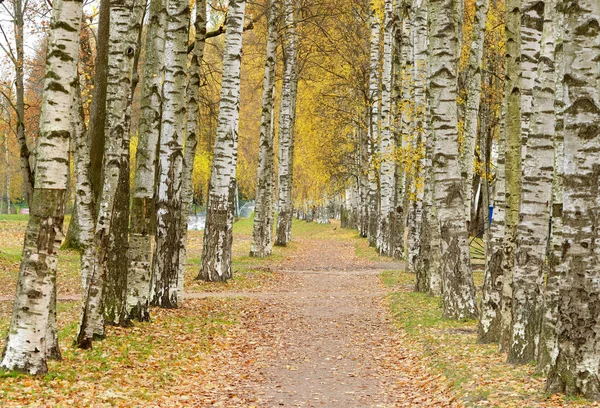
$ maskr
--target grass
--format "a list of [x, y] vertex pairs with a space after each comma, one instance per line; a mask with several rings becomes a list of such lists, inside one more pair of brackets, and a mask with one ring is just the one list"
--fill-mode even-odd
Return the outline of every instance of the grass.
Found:
[[[579, 399], [568, 399], [559, 395], [548, 396], [544, 392], [545, 379], [534, 375], [535, 366], [529, 365], [515, 366], [506, 363], [506, 355], [498, 352], [496, 344], [477, 344], [477, 323], [473, 320], [459, 322], [442, 318], [441, 298], [430, 297], [426, 294], [411, 292], [414, 285], [414, 275], [396, 270], [382, 272], [380, 276], [382, 283], [391, 289], [388, 302], [396, 327], [406, 334], [406, 339], [421, 355], [431, 369], [444, 375], [464, 405], [470, 407], [558, 407], [567, 404], [578, 407], [589, 406], [591, 402]], [[483, 277], [481, 272], [475, 272], [474, 278], [477, 288], [481, 285]]]

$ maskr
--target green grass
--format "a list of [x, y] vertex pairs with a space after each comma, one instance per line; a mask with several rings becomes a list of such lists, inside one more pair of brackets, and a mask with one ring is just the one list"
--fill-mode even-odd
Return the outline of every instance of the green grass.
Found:
[[[581, 399], [566, 399], [561, 396], [547, 396], [544, 392], [545, 379], [535, 375], [535, 367], [531, 365], [506, 365], [506, 355], [498, 352], [497, 344], [478, 344], [477, 339], [477, 322], [473, 320], [460, 322], [442, 318], [441, 299], [412, 291], [415, 275], [395, 270], [382, 272], [380, 276], [382, 283], [392, 290], [388, 297], [390, 311], [397, 328], [406, 334], [405, 341], [420, 354], [423, 362], [436, 372], [443, 374], [463, 404], [468, 407], [558, 407], [567, 402], [572, 406], [589, 406], [589, 401]], [[483, 272], [474, 272], [475, 286], [479, 288], [483, 279]]]
[[29, 215], [27, 214], [0, 214], [0, 221], [14, 221], [25, 222], [29, 220]]

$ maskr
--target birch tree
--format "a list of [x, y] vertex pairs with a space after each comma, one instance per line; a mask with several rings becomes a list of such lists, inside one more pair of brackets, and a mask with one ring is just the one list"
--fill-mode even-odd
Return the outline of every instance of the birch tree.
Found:
[[[427, 145], [427, 100], [426, 96], [427, 84], [427, 13], [427, 0], [414, 0], [412, 6], [414, 14], [413, 37], [414, 58], [413, 71], [414, 115], [414, 129], [417, 147], [424, 150], [422, 146]], [[418, 258], [423, 220], [424, 192], [426, 186], [416, 189], [416, 200], [414, 206], [414, 217], [409, 225], [409, 238], [407, 260], [407, 269], [412, 272], [416, 270], [416, 265]], [[424, 165], [425, 153], [418, 162], [415, 178], [424, 182], [425, 178], [424, 171], [429, 171]], [[421, 289], [428, 292], [428, 284]]]
[[181, 232], [179, 248], [180, 252], [178, 280], [178, 290], [181, 294], [183, 290], [183, 282], [187, 255], [186, 248], [188, 220], [192, 204], [193, 196], [192, 174], [194, 169], [194, 161], [198, 140], [199, 96], [202, 73], [202, 65], [207, 33], [206, 24], [207, 20], [205, 0], [198, 0], [196, 4], [196, 17], [194, 22], [195, 34], [192, 55], [188, 70], [188, 82], [186, 90], [187, 98], [186, 125], [185, 147], [183, 161], [183, 170], [181, 195], [182, 199], [181, 220]]
[[137, 68], [140, 51], [141, 39], [141, 33], [146, 6], [146, 0], [137, 0], [133, 5], [130, 24], [127, 35], [127, 42], [135, 47], [128, 98], [125, 111], [123, 136], [121, 143], [121, 155], [119, 167], [119, 176], [111, 219], [106, 277], [104, 284], [102, 304], [105, 324], [126, 326], [130, 323], [126, 311], [127, 287], [127, 279], [129, 262], [128, 251], [129, 245], [128, 241], [130, 210], [130, 138], [131, 106], [137, 82]]
[[500, 139], [498, 143], [498, 156], [496, 165], [495, 180], [493, 215], [486, 250], [486, 259], [478, 328], [478, 341], [482, 343], [496, 343], [500, 340], [501, 322], [501, 307], [503, 288], [503, 277], [502, 264], [504, 254], [502, 245], [505, 231], [505, 165], [506, 143], [506, 134], [504, 125], [500, 132]]
[[499, 341], [501, 350], [507, 350], [510, 339], [510, 333], [512, 325], [512, 301], [515, 237], [520, 206], [521, 186], [521, 125], [520, 106], [521, 102], [520, 93], [520, 42], [521, 0], [508, 0], [506, 4], [506, 24], [505, 28], [506, 42], [505, 107], [503, 128], [506, 146], [505, 161], [505, 173], [506, 205], [504, 233], [502, 244], [503, 255], [501, 259], [502, 291], [500, 313], [500, 336]]
[[4, 40], [0, 42], [0, 47], [4, 52], [14, 67], [15, 76], [14, 80], [16, 95], [16, 99], [14, 102], [5, 94], [3, 94], [14, 110], [16, 115], [16, 133], [21, 164], [21, 171], [23, 179], [23, 185], [26, 195], [27, 201], [31, 204], [34, 185], [34, 178], [35, 158], [27, 143], [25, 131], [25, 88], [24, 81], [25, 77], [24, 70], [25, 66], [24, 35], [25, 20], [28, 1], [24, 2], [21, 0], [12, 0], [10, 8], [6, 3], [0, 2], [2, 8], [12, 20], [14, 43], [14, 49], [11, 45], [7, 34], [2, 26], [0, 26], [0, 32]]
[[475, 10], [471, 43], [470, 47], [469, 62], [467, 73], [467, 97], [464, 130], [464, 137], [460, 159], [464, 190], [463, 195], [465, 203], [465, 214], [468, 226], [471, 220], [471, 207], [473, 192], [474, 156], [475, 147], [477, 136], [479, 110], [481, 95], [482, 79], [483, 48], [487, 16], [489, 5], [489, 0], [479, 0], [475, 2]]
[[250, 254], [257, 257], [269, 256], [272, 251], [272, 237], [274, 210], [274, 190], [275, 186], [274, 173], [274, 128], [273, 124], [274, 110], [275, 75], [277, 51], [277, 40], [278, 0], [269, 0], [268, 26], [265, 68], [263, 79], [261, 120], [260, 125], [259, 157], [256, 190], [256, 199], [252, 246]]
[[379, 47], [381, 31], [379, 20], [375, 11], [375, 4], [371, 1], [370, 8], [370, 54], [369, 77], [369, 92], [368, 131], [369, 148], [368, 155], [370, 158], [368, 179], [369, 183], [369, 205], [368, 212], [369, 224], [368, 233], [369, 245], [376, 246], [377, 232], [378, 196], [377, 163], [374, 159], [377, 155], [377, 148], [380, 136], [379, 133], [380, 120], [379, 113]]
[[149, 21], [146, 33], [145, 58], [142, 73], [140, 118], [138, 130], [139, 137], [136, 155], [136, 168], [133, 185], [130, 220], [128, 284], [126, 307], [128, 318], [143, 321], [149, 321], [149, 313], [151, 274], [151, 238], [154, 213], [154, 189], [156, 174], [156, 163], [162, 116], [162, 86], [164, 59], [166, 16], [166, 0], [150, 0]]
[[57, 256], [61, 240], [69, 167], [69, 143], [72, 132], [70, 117], [72, 101], [72, 84], [76, 79], [82, 9], [82, 2], [55, 0], [50, 26], [40, 126], [37, 168], [22, 258], [9, 332], [0, 367], [9, 370], [21, 371], [31, 374], [42, 374], [47, 372], [48, 331], [49, 321], [49, 309], [55, 295]]
[[600, 89], [598, 85], [600, 77], [600, 4], [593, 0], [572, 0], [561, 4], [565, 19], [564, 54], [564, 74], [562, 81], [565, 92], [564, 129], [564, 186], [562, 219], [563, 223], [563, 254], [561, 268], [565, 274], [560, 290], [558, 337], [558, 354], [550, 369], [547, 384], [548, 392], [564, 392], [569, 395], [582, 395], [591, 399], [600, 399], [600, 354], [598, 350], [598, 302], [600, 291], [598, 286], [599, 256], [595, 243], [597, 239], [599, 202], [598, 197], [598, 164], [600, 160]]
[[[548, 225], [550, 216], [554, 170], [554, 149], [555, 113], [554, 108], [556, 80], [554, 58], [555, 32], [554, 28], [556, 3], [552, 0], [547, 0], [543, 3], [543, 32], [537, 77], [533, 91], [533, 98], [535, 109], [531, 119], [531, 130], [527, 139], [525, 159], [523, 163], [522, 194], [519, 222], [517, 228], [517, 239], [515, 257], [513, 305], [513, 323], [511, 343], [509, 350], [509, 362], [526, 363], [535, 360], [537, 356], [540, 329], [543, 313], [543, 281], [546, 270], [546, 260], [548, 236]], [[530, 21], [540, 27], [542, 23], [534, 19], [540, 17], [537, 11]], [[537, 33], [532, 38], [537, 39]]]
[[563, 58], [564, 14], [554, 10], [545, 14], [545, 19], [554, 15], [555, 20], [553, 24], [555, 34], [554, 55], [555, 77], [555, 98], [554, 102], [555, 124], [553, 143], [554, 147], [554, 175], [552, 181], [551, 231], [548, 252], [548, 271], [544, 290], [543, 313], [538, 350], [536, 371], [541, 374], [547, 374], [555, 361], [558, 353], [557, 339], [558, 309], [560, 298], [559, 287], [564, 278], [561, 261], [562, 255], [562, 228], [563, 186], [564, 156], [563, 137], [564, 122], [563, 118], [564, 100], [564, 90], [562, 80], [565, 68]]
[[429, 89], [431, 113], [431, 130], [435, 139], [433, 149], [433, 163], [435, 186], [434, 197], [437, 207], [440, 229], [440, 246], [442, 255], [443, 315], [448, 318], [459, 319], [475, 317], [477, 312], [475, 301], [475, 291], [470, 261], [468, 236], [464, 223], [464, 203], [461, 191], [461, 182], [458, 158], [458, 135], [456, 102], [457, 90], [457, 72], [458, 66], [457, 51], [456, 16], [454, 12], [452, 0], [429, 0], [430, 50], [430, 85]]
[[393, 158], [394, 146], [391, 129], [391, 98], [392, 76], [393, 38], [393, 9], [392, 0], [385, 0], [383, 65], [381, 99], [381, 138], [379, 142], [380, 165], [379, 172], [380, 185], [379, 190], [379, 204], [377, 238], [376, 245], [381, 255], [391, 255], [390, 248], [390, 224], [394, 203], [394, 162]]
[[243, 27], [245, 4], [245, 0], [230, 0], [226, 23], [226, 35], [223, 62], [223, 76], [217, 129], [215, 141], [211, 177], [209, 187], [206, 223], [203, 246], [202, 262], [198, 279], [209, 281], [224, 281], [232, 277], [231, 260], [232, 231], [234, 216], [234, 199], [236, 179], [237, 149], [240, 93], [240, 75]]
[[181, 305], [183, 293], [180, 291], [179, 266], [182, 229], [181, 209], [182, 205], [181, 196], [183, 161], [183, 148], [186, 125], [186, 75], [189, 16], [189, 2], [185, 0], [168, 0], [167, 5], [167, 26], [165, 48], [165, 74], [163, 87], [162, 114], [156, 192], [156, 230], [152, 269], [152, 297], [151, 304], [162, 307], [175, 308]]
[[102, 303], [104, 284], [106, 280], [109, 254], [109, 243], [112, 219], [114, 215], [115, 197], [118, 186], [124, 146], [124, 142], [128, 137], [128, 114], [133, 68], [138, 36], [135, 27], [139, 26], [140, 12], [144, 10], [135, 0], [119, 1], [115, 0], [110, 3], [110, 16], [107, 87], [104, 161], [102, 189], [96, 215], [92, 258], [90, 264], [84, 295], [80, 324], [76, 341], [77, 346], [84, 349], [91, 348], [93, 339], [105, 337]]
[[280, 104], [279, 128], [278, 177], [278, 212], [275, 245], [284, 246], [291, 240], [292, 206], [293, 137], [294, 131], [297, 81], [297, 64], [298, 40], [294, 2], [293, 0], [284, 0], [283, 7], [285, 26], [283, 40], [283, 53], [284, 63]]

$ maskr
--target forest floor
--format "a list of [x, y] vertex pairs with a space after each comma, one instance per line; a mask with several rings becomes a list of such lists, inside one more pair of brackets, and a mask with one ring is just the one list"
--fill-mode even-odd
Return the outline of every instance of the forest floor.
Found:
[[[323, 225], [294, 221], [292, 242], [287, 248], [275, 248], [273, 257], [262, 261], [249, 257], [252, 220], [240, 220], [234, 226], [234, 280], [218, 284], [198, 283], [194, 279], [199, 267], [202, 232], [190, 231], [188, 242], [188, 264], [186, 268], [186, 300], [181, 310], [152, 309], [152, 322], [137, 324], [132, 328], [109, 327], [106, 340], [95, 343], [93, 351], [80, 351], [71, 346], [77, 327], [80, 287], [77, 252], [61, 250], [58, 275], [58, 313], [63, 361], [50, 363], [48, 375], [35, 377], [0, 372], [0, 406], [40, 406], [247, 407], [297, 406], [302, 407], [523, 407], [600, 406], [543, 393], [544, 379], [534, 376], [535, 366], [509, 366], [495, 346], [476, 344], [476, 321], [454, 322], [442, 319], [439, 299], [412, 292], [415, 277], [403, 271], [403, 264], [379, 256], [353, 231], [341, 229], [338, 224]], [[8, 328], [26, 220], [0, 217], [0, 348]], [[475, 273], [477, 287], [481, 287], [481, 272]]]

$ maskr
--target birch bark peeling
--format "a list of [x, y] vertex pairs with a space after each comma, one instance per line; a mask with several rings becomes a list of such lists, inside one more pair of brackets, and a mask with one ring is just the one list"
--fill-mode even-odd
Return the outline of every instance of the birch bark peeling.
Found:
[[273, 241], [272, 235], [274, 216], [274, 190], [275, 186], [274, 173], [274, 128], [273, 124], [274, 112], [275, 75], [277, 52], [277, 42], [278, 0], [269, 0], [268, 27], [265, 68], [263, 79], [262, 100], [262, 107], [260, 129], [258, 168], [256, 191], [256, 202], [253, 229], [253, 241], [250, 256], [261, 257], [271, 256]]
[[64, 220], [64, 207], [69, 168], [69, 144], [72, 132], [70, 117], [72, 102], [72, 83], [76, 81], [82, 8], [82, 1], [55, 0], [50, 25], [43, 98], [41, 107], [37, 170], [31, 206], [31, 213], [26, 232], [21, 264], [9, 332], [0, 367], [4, 369], [25, 372], [31, 374], [42, 374], [47, 372], [47, 335], [50, 305], [55, 287], [56, 270]]
[[457, 93], [457, 68], [458, 70], [456, 23], [452, 0], [430, 0], [429, 5], [430, 39], [430, 81], [431, 131], [434, 135], [433, 163], [435, 186], [434, 197], [436, 204], [440, 228], [440, 246], [442, 255], [443, 313], [445, 318], [463, 319], [476, 317], [475, 291], [470, 261], [468, 236], [464, 220], [464, 206], [458, 157], [458, 134], [456, 101]]
[[212, 169], [209, 188], [206, 223], [203, 246], [202, 262], [198, 279], [209, 281], [224, 281], [232, 278], [231, 261], [232, 230], [234, 215], [234, 200], [236, 176], [240, 92], [240, 74], [242, 50], [242, 40], [245, 4], [245, 0], [230, 0], [226, 24], [226, 35], [224, 51], [223, 76], [217, 130], [215, 140]]

